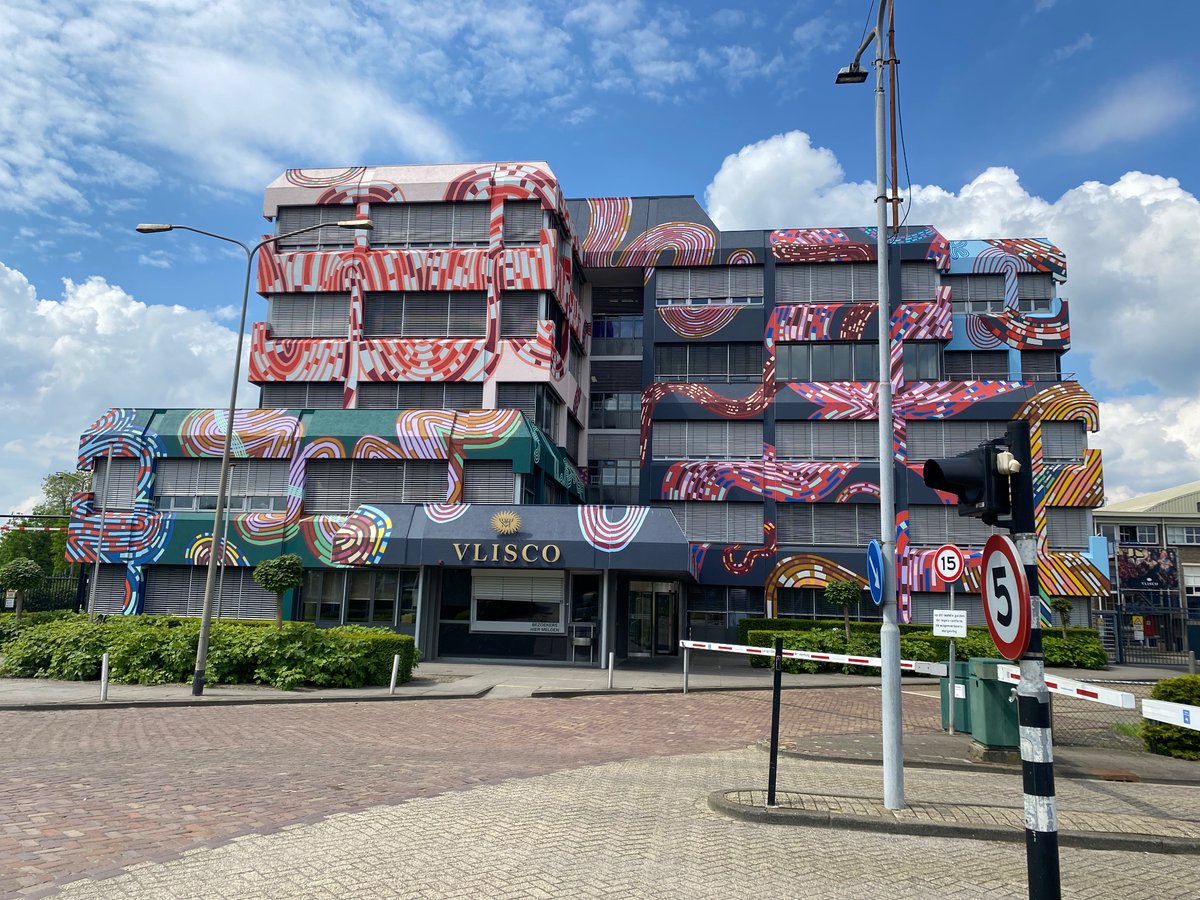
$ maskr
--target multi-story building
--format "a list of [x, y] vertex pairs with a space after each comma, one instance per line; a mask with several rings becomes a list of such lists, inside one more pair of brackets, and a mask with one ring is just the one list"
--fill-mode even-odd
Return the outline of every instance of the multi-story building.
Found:
[[[566, 201], [545, 162], [289, 171], [267, 188], [264, 212], [277, 233], [358, 216], [375, 227], [354, 234], [332, 226], [280, 241], [260, 258], [257, 286], [270, 311], [253, 329], [250, 376], [261, 388], [260, 408], [238, 412], [222, 606], [227, 615], [267, 615], [273, 601], [252, 585], [247, 567], [281, 552], [300, 552], [310, 569], [305, 585], [287, 605], [290, 618], [390, 626], [415, 632], [426, 655], [574, 660], [676, 653], [680, 636], [728, 639], [745, 615], [825, 617], [821, 588], [832, 579], [865, 583], [865, 544], [879, 532], [875, 236], [870, 228], [806, 228], [720, 232], [692, 197], [612, 197]], [[1097, 424], [1096, 403], [1061, 365], [1070, 343], [1063, 254], [1044, 239], [948, 240], [932, 227], [906, 226], [892, 239], [890, 352], [894, 415], [900, 619], [928, 622], [942, 597], [930, 564], [934, 548], [951, 540], [978, 555], [990, 529], [956, 515], [950, 498], [923, 486], [922, 461], [972, 448], [1020, 417], [1032, 425], [1042, 586], [1047, 596], [1068, 596], [1083, 609], [1108, 588], [1102, 543], [1092, 541], [1091, 509], [1103, 496], [1099, 453], [1085, 444]], [[97, 491], [76, 501], [69, 554], [84, 562], [103, 544], [100, 604], [103, 610], [199, 612], [202, 564], [223, 536], [211, 534], [217, 462], [226, 430], [220, 410], [113, 410], [84, 433], [79, 464], [97, 469]], [[960, 587], [958, 606], [983, 622], [975, 569]], [[855, 613], [876, 616], [868, 599]]]
[[1194, 482], [1106, 505], [1095, 511], [1096, 528], [1107, 544], [1111, 590], [1100, 602], [1099, 626], [1110, 647], [1110, 654], [1123, 662], [1182, 663], [1188, 650], [1200, 651], [1200, 482]]

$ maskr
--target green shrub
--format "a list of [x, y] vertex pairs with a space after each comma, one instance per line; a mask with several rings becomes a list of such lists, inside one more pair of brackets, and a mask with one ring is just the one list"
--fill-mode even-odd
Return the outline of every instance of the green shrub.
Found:
[[0, 613], [0, 650], [3, 650], [10, 641], [15, 638], [20, 630], [29, 626], [67, 618], [74, 618], [80, 615], [69, 610], [51, 610], [48, 611], [23, 612], [19, 620], [11, 613]]
[[[274, 622], [243, 623], [224, 621], [212, 623], [206, 671], [208, 683], [260, 683], [287, 690], [306, 685], [321, 687], [355, 687], [388, 684], [394, 654], [400, 654], [399, 682], [409, 681], [418, 658], [414, 638], [385, 630], [353, 626], [321, 630], [308, 623], [287, 623], [282, 630], [260, 627]], [[85, 615], [36, 624], [23, 621], [18, 635], [8, 645], [1, 674], [23, 677], [44, 677], [68, 680], [92, 680], [99, 677], [101, 654], [110, 653], [110, 678], [117, 683], [157, 684], [190, 682], [193, 673], [199, 633], [199, 620], [162, 616], [120, 616], [89, 624]]]
[[1043, 629], [1043, 649], [1047, 665], [1088, 669], [1104, 669], [1108, 663], [1108, 657], [1101, 644], [1099, 634], [1092, 629], [1068, 629], [1065, 637], [1060, 633]]
[[[1142, 725], [1141, 734], [1148, 750], [1153, 753], [1189, 760], [1200, 760], [1200, 731], [1150, 720], [1145, 720]], [[1164, 679], [1158, 682], [1150, 693], [1153, 699], [1200, 707], [1200, 674]]]

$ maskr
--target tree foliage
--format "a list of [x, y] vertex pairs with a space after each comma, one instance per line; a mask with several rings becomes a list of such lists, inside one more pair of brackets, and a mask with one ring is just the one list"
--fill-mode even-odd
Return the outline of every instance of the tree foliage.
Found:
[[276, 617], [276, 629], [282, 629], [283, 595], [288, 591], [300, 587], [303, 582], [304, 574], [303, 562], [297, 554], [285, 554], [278, 557], [264, 561], [256, 566], [252, 574], [253, 580], [264, 589], [275, 594], [277, 598]]
[[16, 595], [14, 613], [15, 620], [19, 622], [22, 610], [25, 592], [35, 587], [41, 582], [43, 575], [41, 567], [31, 559], [25, 558], [18, 558], [12, 560], [0, 567], [0, 584], [7, 589], [16, 590]]
[[[55, 532], [9, 530], [0, 535], [0, 566], [17, 558], [33, 559], [46, 575], [65, 575], [70, 573], [70, 566], [65, 559], [66, 532]], [[38, 518], [43, 517], [64, 517], [70, 514], [70, 500], [75, 493], [91, 490], [91, 473], [85, 470], [53, 472], [42, 479], [43, 500], [33, 506], [29, 518], [13, 519], [10, 524], [15, 527], [41, 528], [47, 526], [66, 526], [67, 518]]]
[[857, 583], [843, 580], [835, 580], [827, 583], [824, 589], [824, 598], [827, 602], [842, 606], [846, 639], [848, 643], [851, 639], [849, 615], [851, 606], [858, 604], [862, 598], [862, 590]]

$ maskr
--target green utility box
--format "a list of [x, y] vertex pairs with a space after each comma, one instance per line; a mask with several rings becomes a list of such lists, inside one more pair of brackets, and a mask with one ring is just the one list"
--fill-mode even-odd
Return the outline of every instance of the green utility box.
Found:
[[[954, 667], [955, 684], [959, 686], [959, 695], [954, 700], [954, 725], [956, 733], [971, 733], [971, 720], [969, 699], [970, 693], [970, 668], [968, 660], [956, 660]], [[943, 731], [949, 731], [949, 706], [951, 690], [949, 677], [940, 678], [941, 722]]]
[[1010, 660], [972, 657], [969, 661], [970, 675], [970, 685], [968, 691], [969, 714], [974, 741], [988, 749], [1007, 749], [1019, 747], [1019, 733], [1016, 702], [1010, 702], [1013, 686], [997, 679], [997, 665], [1012, 665]]

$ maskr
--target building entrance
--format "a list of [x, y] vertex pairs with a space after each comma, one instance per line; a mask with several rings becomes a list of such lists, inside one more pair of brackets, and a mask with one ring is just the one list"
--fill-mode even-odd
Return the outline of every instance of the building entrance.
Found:
[[648, 657], [658, 655], [675, 655], [678, 651], [679, 611], [681, 591], [678, 582], [653, 582], [631, 581], [629, 585], [628, 648], [629, 657]]

